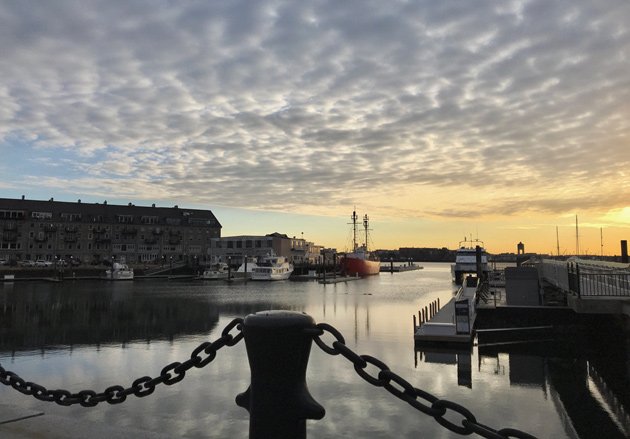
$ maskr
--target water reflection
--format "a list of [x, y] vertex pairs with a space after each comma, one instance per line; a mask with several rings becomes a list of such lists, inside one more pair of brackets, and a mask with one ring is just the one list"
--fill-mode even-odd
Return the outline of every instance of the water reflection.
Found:
[[6, 292], [0, 296], [0, 320], [1, 324], [0, 341], [0, 351], [16, 351], [37, 349], [55, 346], [97, 345], [114, 343], [122, 344], [138, 340], [173, 339], [181, 335], [205, 333], [217, 325], [220, 311], [210, 303], [202, 304], [192, 301], [183, 301], [171, 296], [136, 295], [128, 284], [116, 283], [110, 289], [88, 290], [61, 289], [43, 285], [36, 291]]
[[[370, 279], [325, 286], [313, 282], [229, 285], [224, 283], [162, 282], [29, 284], [0, 285], [0, 362], [2, 366], [49, 388], [64, 388], [74, 391], [89, 388], [99, 391], [116, 384], [127, 386], [138, 376], [156, 376], [167, 363], [186, 360], [193, 349], [205, 340], [215, 340], [229, 321], [261, 310], [280, 309], [306, 312], [318, 322], [330, 323], [344, 335], [348, 346], [356, 352], [376, 357], [416, 387], [467, 407], [481, 422], [496, 428], [514, 427], [541, 437], [592, 437], [593, 425], [599, 425], [602, 437], [624, 437], [628, 433], [629, 381], [628, 342], [613, 327], [575, 333], [560, 343], [482, 346], [460, 352], [414, 351], [412, 332], [412, 315], [439, 297], [444, 304], [452, 295], [449, 265], [426, 265], [423, 271], [381, 275]], [[249, 386], [250, 373], [243, 343], [221, 350], [214, 362], [202, 369], [191, 369], [181, 384], [159, 387], [149, 398], [130, 398], [118, 407], [103, 404], [91, 409], [58, 406], [34, 400], [4, 386], [0, 386], [1, 403], [40, 410], [51, 414], [158, 431], [174, 437], [204, 438], [248, 437], [248, 413], [234, 403], [235, 396]], [[348, 435], [370, 438], [399, 437], [459, 437], [380, 388], [369, 385], [356, 374], [350, 362], [340, 356], [331, 357], [314, 346], [306, 374], [310, 392], [328, 411], [323, 421], [308, 421], [308, 438], [330, 438]]]
[[[574, 338], [524, 343], [477, 346], [473, 349], [439, 349], [427, 347], [417, 348], [414, 353], [415, 368], [422, 368], [424, 364], [439, 364], [457, 376], [457, 385], [470, 388], [474, 385], [487, 386], [487, 381], [482, 376], [490, 376], [493, 381], [504, 381], [511, 387], [518, 387], [541, 390], [546, 400], [550, 398], [562, 422], [564, 432], [568, 438], [589, 438], [593, 437], [620, 438], [630, 437], [630, 422], [628, 385], [628, 371], [618, 365], [627, 364], [628, 352], [617, 344], [603, 357], [596, 355], [603, 350], [600, 344], [595, 351], [589, 344], [576, 343]], [[477, 362], [477, 379], [473, 378], [471, 363]]]

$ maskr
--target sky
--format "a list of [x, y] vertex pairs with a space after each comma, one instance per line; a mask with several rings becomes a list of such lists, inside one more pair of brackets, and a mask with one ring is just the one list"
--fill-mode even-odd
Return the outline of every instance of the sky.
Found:
[[16, 0], [0, 2], [0, 197], [68, 201], [99, 202], [211, 209], [223, 225], [222, 236], [281, 232], [343, 251], [350, 247], [350, 214], [370, 215], [370, 247], [385, 249], [404, 247], [456, 247], [462, 239], [480, 238], [490, 253], [515, 252], [517, 243], [524, 242], [526, 251], [557, 254], [620, 254], [620, 239], [630, 239], [630, 4], [629, 0], [433, 1], [269, 1]]

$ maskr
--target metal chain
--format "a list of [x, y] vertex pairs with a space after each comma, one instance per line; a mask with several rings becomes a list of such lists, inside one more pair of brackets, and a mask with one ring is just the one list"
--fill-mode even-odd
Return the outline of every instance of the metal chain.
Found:
[[[101, 402], [106, 402], [110, 404], [118, 404], [124, 402], [129, 394], [138, 397], [144, 397], [153, 393], [158, 384], [172, 385], [180, 381], [184, 378], [187, 371], [193, 367], [202, 368], [214, 360], [218, 350], [225, 346], [235, 346], [243, 337], [242, 326], [243, 318], [235, 318], [223, 330], [220, 338], [213, 342], [204, 342], [192, 351], [190, 358], [183, 362], [174, 362], [163, 368], [159, 376], [154, 378], [147, 376], [136, 379], [128, 389], [118, 385], [108, 387], [104, 392], [98, 393], [92, 390], [84, 390], [74, 393], [62, 389], [50, 390], [38, 384], [26, 381], [16, 374], [6, 370], [0, 365], [0, 383], [13, 388], [26, 395], [30, 395], [41, 401], [54, 402], [63, 406], [78, 404], [85, 407], [92, 407]], [[230, 332], [235, 328], [239, 331], [234, 337]]]
[[[344, 337], [337, 329], [326, 323], [316, 324], [316, 330], [307, 330], [313, 337], [314, 342], [325, 352], [331, 355], [341, 355], [350, 361], [358, 375], [369, 383], [377, 387], [382, 387], [390, 393], [420, 411], [434, 418], [439, 424], [453, 432], [463, 435], [477, 434], [487, 439], [507, 439], [511, 438], [530, 439], [536, 439], [534, 436], [516, 429], [508, 428], [497, 430], [479, 423], [471, 412], [464, 407], [454, 402], [438, 398], [431, 394], [415, 387], [407, 381], [389, 369], [385, 363], [369, 355], [359, 355], [353, 351], [346, 345]], [[449, 410], [463, 417], [459, 426], [444, 417]], [[336, 339], [330, 345], [325, 344], [321, 337], [326, 332], [330, 333]], [[365, 370], [368, 365], [373, 365], [379, 370], [377, 375], [371, 375]]]

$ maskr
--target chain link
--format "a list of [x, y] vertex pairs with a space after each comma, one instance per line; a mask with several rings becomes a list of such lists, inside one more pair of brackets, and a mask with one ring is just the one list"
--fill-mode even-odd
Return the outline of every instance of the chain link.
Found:
[[[54, 402], [63, 406], [78, 404], [84, 407], [92, 407], [101, 402], [106, 402], [110, 404], [118, 404], [124, 402], [128, 396], [133, 395], [140, 398], [152, 394], [158, 384], [172, 385], [184, 379], [186, 372], [192, 368], [202, 368], [215, 359], [218, 350], [225, 346], [235, 346], [243, 337], [242, 326], [243, 318], [235, 318], [223, 330], [220, 338], [213, 342], [204, 342], [192, 351], [190, 358], [183, 362], [173, 362], [162, 369], [160, 375], [154, 378], [146, 376], [134, 380], [131, 386], [127, 388], [119, 385], [110, 386], [103, 393], [98, 393], [92, 390], [82, 390], [74, 394], [64, 389], [48, 390], [44, 386], [31, 382], [27, 382], [15, 373], [5, 370], [0, 364], [0, 383], [9, 386], [26, 395], [32, 396], [41, 401]], [[234, 335], [230, 334], [235, 328], [239, 332]]]
[[[307, 331], [307, 334], [312, 335], [315, 343], [325, 352], [331, 355], [341, 355], [350, 361], [359, 376], [374, 386], [383, 388], [401, 400], [406, 402], [419, 411], [431, 416], [442, 426], [453, 432], [463, 435], [477, 434], [487, 439], [507, 439], [511, 438], [528, 439], [536, 439], [535, 437], [522, 431], [510, 428], [496, 430], [477, 422], [475, 416], [466, 408], [454, 402], [440, 399], [425, 391], [414, 387], [409, 382], [390, 370], [385, 363], [369, 355], [360, 355], [351, 350], [345, 343], [344, 337], [337, 329], [326, 323], [316, 324], [316, 331]], [[454, 424], [444, 416], [450, 411], [462, 417], [461, 425]], [[328, 346], [321, 338], [327, 331], [336, 339]], [[371, 375], [365, 371], [368, 365], [372, 365], [379, 369], [377, 376]], [[425, 404], [419, 400], [427, 401], [430, 405]]]

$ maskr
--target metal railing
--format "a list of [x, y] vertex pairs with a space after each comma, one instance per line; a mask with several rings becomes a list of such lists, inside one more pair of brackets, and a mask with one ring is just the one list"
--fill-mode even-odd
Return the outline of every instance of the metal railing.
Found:
[[630, 297], [630, 273], [580, 273], [578, 280], [579, 284], [578, 291], [580, 297], [588, 296], [625, 297]]
[[540, 274], [545, 280], [556, 287], [568, 292], [575, 294], [580, 297], [630, 297], [630, 271], [625, 270], [611, 269], [603, 266], [599, 267], [594, 264], [568, 263], [560, 261], [552, 261], [544, 260], [539, 268]]

